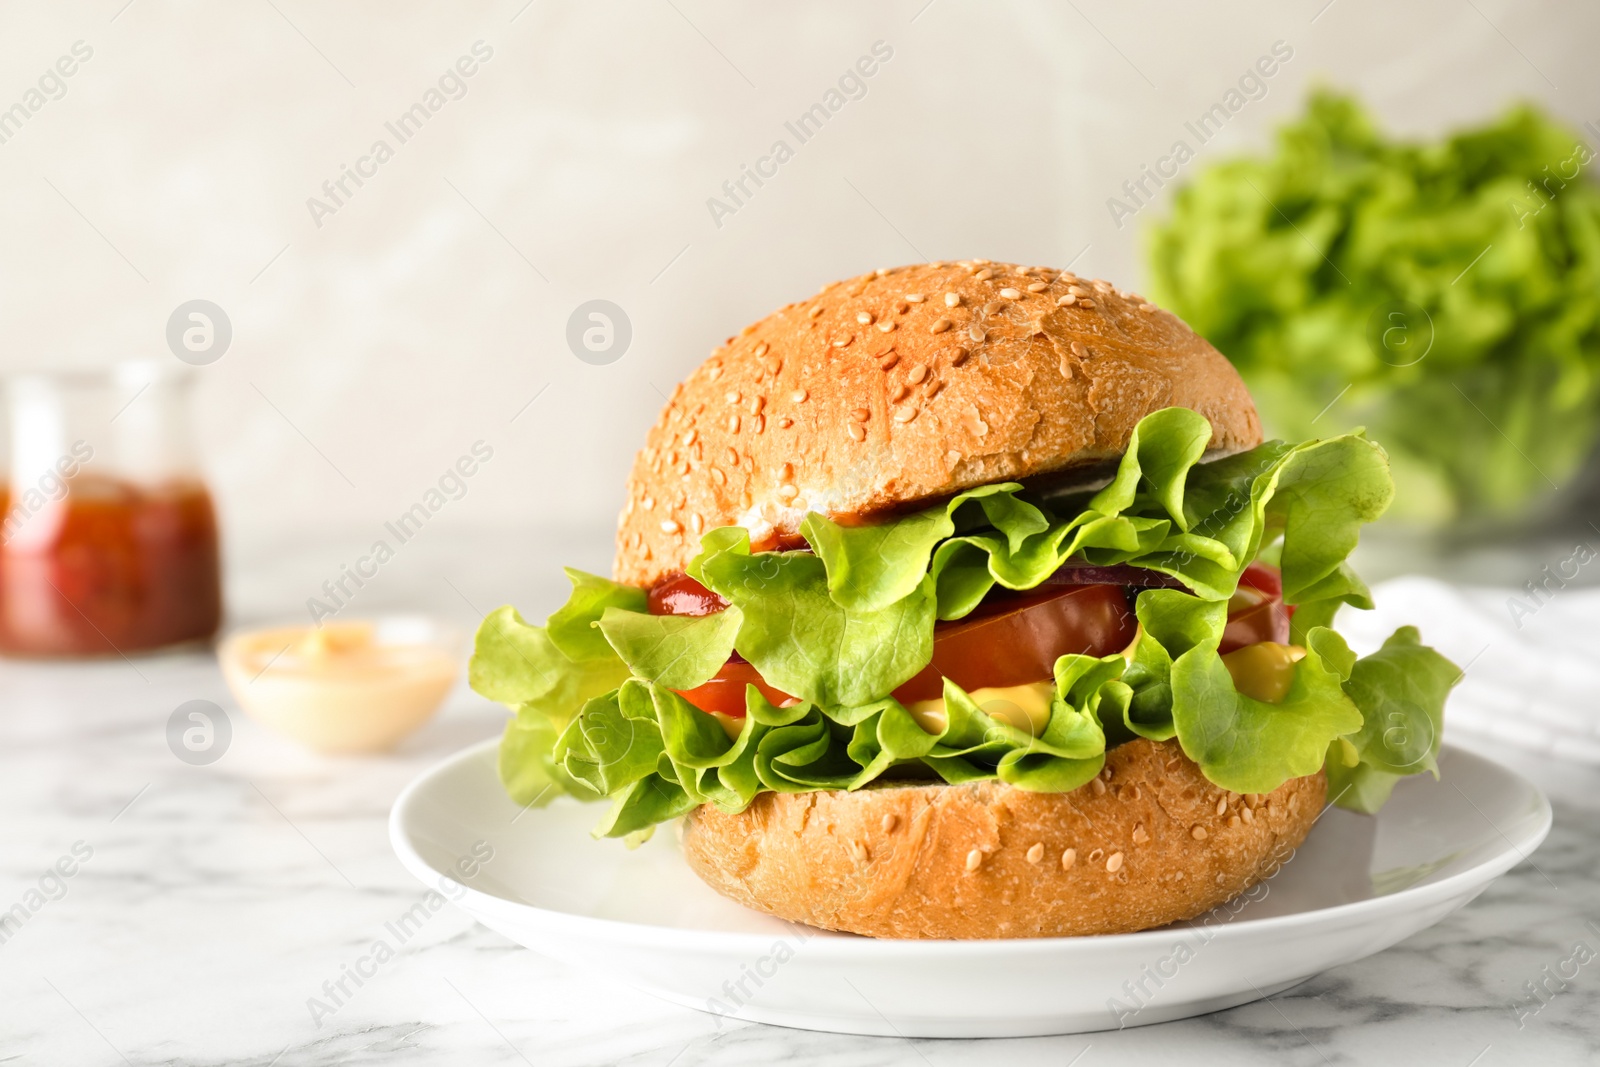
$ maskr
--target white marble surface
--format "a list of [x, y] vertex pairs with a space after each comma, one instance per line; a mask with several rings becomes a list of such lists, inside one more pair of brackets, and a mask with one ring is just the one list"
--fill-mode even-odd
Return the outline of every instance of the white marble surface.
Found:
[[[79, 843], [93, 854], [0, 950], [0, 1063], [59, 1064], [637, 1064], [655, 1067], [776, 1062], [858, 1064], [1076, 1064], [1178, 1062], [1190, 1065], [1396, 1063], [1476, 1065], [1595, 1062], [1600, 1056], [1600, 960], [1584, 967], [1541, 1011], [1519, 1021], [1513, 1004], [1581, 939], [1600, 950], [1600, 937], [1583, 925], [1600, 915], [1600, 773], [1528, 757], [1511, 761], [1547, 788], [1556, 806], [1556, 827], [1540, 852], [1443, 923], [1375, 957], [1330, 972], [1264, 1002], [1192, 1020], [1119, 1032], [1002, 1042], [911, 1041], [818, 1034], [718, 1021], [543, 960], [446, 907], [335, 1014], [316, 1025], [307, 1004], [425, 891], [400, 868], [387, 843], [385, 817], [399, 788], [426, 765], [498, 729], [500, 713], [463, 688], [434, 722], [389, 757], [332, 760], [307, 754], [239, 716], [211, 659], [197, 655], [66, 666], [0, 663], [0, 910], [25, 900], [44, 872]], [[555, 591], [533, 565], [512, 575], [482, 563], [508, 554], [453, 545], [415, 561], [415, 581], [389, 588], [383, 599], [424, 605], [461, 621], [512, 592], [533, 613], [551, 606]], [[229, 710], [234, 732], [228, 752], [211, 766], [188, 767], [167, 749], [164, 724], [178, 703], [210, 699]], [[249, 618], [293, 602], [258, 571], [235, 602]], [[298, 569], [286, 556], [278, 574]]]

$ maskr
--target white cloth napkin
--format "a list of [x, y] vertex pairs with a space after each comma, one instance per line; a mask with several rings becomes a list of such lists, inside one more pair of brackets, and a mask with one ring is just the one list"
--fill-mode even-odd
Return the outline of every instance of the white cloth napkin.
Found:
[[1552, 581], [1534, 594], [1525, 589], [1458, 586], [1427, 577], [1411, 576], [1385, 581], [1373, 589], [1375, 611], [1344, 608], [1334, 625], [1360, 655], [1376, 649], [1395, 628], [1409, 623], [1421, 629], [1423, 642], [1434, 647], [1465, 670], [1464, 678], [1452, 693], [1445, 714], [1446, 735], [1468, 733], [1555, 757], [1600, 764], [1600, 587], [1559, 586]]

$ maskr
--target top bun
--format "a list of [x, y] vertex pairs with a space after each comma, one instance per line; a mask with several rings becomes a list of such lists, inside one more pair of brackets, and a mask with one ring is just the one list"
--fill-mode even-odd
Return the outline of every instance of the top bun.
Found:
[[1172, 405], [1194, 409], [1212, 424], [1211, 451], [1222, 456], [1260, 443], [1260, 419], [1233, 365], [1178, 318], [1108, 283], [1046, 268], [972, 260], [888, 269], [826, 286], [811, 300], [789, 305], [731, 338], [676, 388], [633, 465], [618, 531], [616, 580], [645, 587], [684, 567], [699, 549], [699, 534], [716, 526], [743, 525], [758, 549], [796, 531], [807, 510], [845, 521], [933, 500], [981, 485], [1101, 464], [1122, 455], [1134, 427], [1144, 415]]

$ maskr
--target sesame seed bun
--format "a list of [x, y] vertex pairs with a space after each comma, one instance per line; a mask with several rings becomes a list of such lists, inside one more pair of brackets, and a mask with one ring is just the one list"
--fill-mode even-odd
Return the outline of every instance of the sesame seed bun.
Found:
[[1174, 404], [1198, 411], [1211, 421], [1217, 455], [1251, 448], [1261, 440], [1259, 419], [1243, 382], [1225, 358], [1177, 318], [1133, 294], [1068, 272], [975, 260], [901, 267], [831, 284], [809, 300], [789, 305], [732, 337], [675, 390], [635, 461], [619, 526], [615, 573], [619, 581], [646, 586], [686, 566], [706, 528], [742, 524], [759, 547], [796, 530], [807, 509], [844, 520], [930, 501], [979, 485], [1095, 466], [1120, 456], [1140, 417]]
[[953, 939], [1023, 938], [1131, 932], [1196, 917], [1238, 895], [1288, 861], [1320, 814], [1327, 787], [1322, 773], [1289, 781], [1270, 794], [1241, 796], [1213, 786], [1174, 741], [1159, 743], [1139, 739], [1110, 750], [1101, 776], [1070, 794], [1029, 793], [992, 780], [958, 785], [883, 782], [855, 792], [761, 793], [743, 813], [730, 815], [704, 805], [685, 820], [682, 848], [691, 867], [714, 889], [748, 907], [812, 926], [879, 937]]

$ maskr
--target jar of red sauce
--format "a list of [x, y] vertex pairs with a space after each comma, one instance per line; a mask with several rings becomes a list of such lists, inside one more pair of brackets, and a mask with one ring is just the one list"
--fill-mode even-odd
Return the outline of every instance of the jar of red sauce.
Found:
[[115, 656], [210, 640], [220, 628], [222, 609], [218, 531], [212, 500], [198, 471], [189, 425], [189, 370], [140, 361], [103, 372], [24, 374], [6, 378], [0, 408], [5, 449], [0, 509], [0, 653], [25, 656]]

